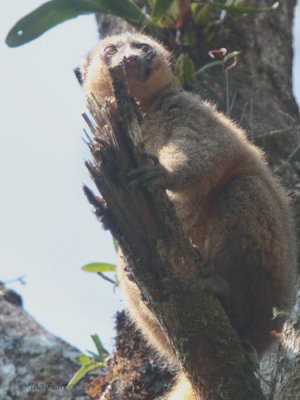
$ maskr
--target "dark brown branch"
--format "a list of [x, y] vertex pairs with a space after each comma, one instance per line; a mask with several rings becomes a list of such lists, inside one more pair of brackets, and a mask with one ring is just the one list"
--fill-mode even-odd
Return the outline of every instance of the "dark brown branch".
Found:
[[91, 110], [96, 126], [96, 141], [90, 144], [93, 156], [93, 163], [87, 163], [91, 175], [103, 197], [99, 200], [87, 187], [85, 191], [89, 200], [95, 208], [97, 216], [104, 217], [107, 226], [120, 245], [138, 285], [151, 308], [158, 318], [194, 387], [198, 387], [203, 400], [264, 400], [258, 383], [242, 350], [237, 336], [230, 324], [221, 306], [214, 296], [206, 292], [195, 293], [191, 290], [192, 284], [201, 280], [198, 266], [199, 256], [185, 235], [172, 203], [168, 199], [165, 191], [154, 189], [138, 189], [132, 192], [127, 188], [128, 182], [127, 172], [145, 162], [139, 123], [139, 118], [135, 103], [129, 97], [124, 71], [121, 65], [110, 71], [113, 81], [119, 118], [109, 118], [109, 109], [116, 109], [115, 105], [109, 103], [102, 112], [92, 99]]

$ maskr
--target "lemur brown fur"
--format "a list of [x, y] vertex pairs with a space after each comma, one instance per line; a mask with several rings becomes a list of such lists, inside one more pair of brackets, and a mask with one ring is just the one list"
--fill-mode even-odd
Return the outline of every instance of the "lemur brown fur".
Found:
[[[130, 93], [138, 103], [143, 114], [142, 131], [146, 151], [158, 157], [159, 164], [131, 172], [131, 186], [152, 184], [165, 187], [187, 234], [198, 247], [205, 265], [212, 266], [218, 275], [227, 283], [229, 290], [223, 305], [232, 324], [242, 340], [250, 342], [261, 356], [272, 340], [271, 332], [275, 325], [272, 319], [272, 306], [284, 311], [290, 308], [293, 290], [293, 272], [295, 261], [291, 223], [287, 197], [267, 166], [263, 152], [248, 140], [244, 131], [210, 104], [194, 94], [184, 91], [175, 84], [170, 66], [170, 54], [161, 44], [149, 37], [141, 34], [126, 33], [104, 39], [87, 57], [83, 71], [83, 88], [89, 96], [92, 92], [99, 102], [104, 102], [107, 96], [113, 96], [108, 67], [124, 62]], [[158, 320], [143, 302], [138, 287], [128, 276], [120, 255], [119, 275], [120, 285], [125, 296], [131, 317], [149, 342], [174, 365], [179, 364], [166, 336], [160, 327]], [[180, 373], [177, 384], [168, 396], [168, 400], [191, 400], [196, 398], [188, 380]]]

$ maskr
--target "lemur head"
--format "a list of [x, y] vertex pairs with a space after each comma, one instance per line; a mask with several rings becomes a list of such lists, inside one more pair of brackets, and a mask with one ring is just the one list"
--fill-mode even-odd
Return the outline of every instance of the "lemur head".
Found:
[[99, 102], [103, 102], [106, 97], [113, 96], [111, 80], [109, 73], [109, 68], [117, 65], [122, 62], [124, 63], [129, 89], [132, 96], [143, 105], [147, 106], [156, 95], [166, 86], [172, 82], [172, 72], [170, 66], [170, 53], [159, 43], [148, 36], [136, 33], [125, 33], [119, 35], [108, 37], [101, 41], [87, 57], [82, 70], [76, 69], [75, 73], [79, 81], [82, 85], [87, 95], [93, 94]]

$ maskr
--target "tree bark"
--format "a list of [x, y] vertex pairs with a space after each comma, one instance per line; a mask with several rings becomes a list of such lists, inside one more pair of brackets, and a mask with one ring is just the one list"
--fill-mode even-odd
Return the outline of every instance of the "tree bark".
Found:
[[300, 400], [300, 383], [299, 379], [300, 373], [300, 291], [300, 280], [298, 280], [296, 301], [294, 307], [288, 320], [285, 324], [282, 334], [281, 341], [273, 346], [272, 350], [266, 354], [261, 364], [261, 369], [264, 375], [264, 378], [271, 382], [271, 386], [263, 384], [264, 391], [268, 394], [268, 399], [273, 400]]
[[73, 388], [68, 391], [67, 386], [70, 379], [80, 368], [80, 363], [74, 360], [80, 356], [80, 351], [47, 331], [32, 318], [22, 307], [22, 298], [15, 292], [8, 289], [0, 281], [0, 400], [7, 400], [54, 400], [89, 400], [85, 388], [92, 378], [87, 376]]

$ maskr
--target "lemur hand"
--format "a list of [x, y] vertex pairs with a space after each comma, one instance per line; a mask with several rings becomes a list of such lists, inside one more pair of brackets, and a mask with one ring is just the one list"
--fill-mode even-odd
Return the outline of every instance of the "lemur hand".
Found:
[[133, 170], [128, 173], [128, 176], [130, 181], [128, 185], [128, 189], [134, 189], [138, 187], [156, 186], [157, 187], [167, 187], [168, 183], [168, 178], [169, 174], [167, 170], [164, 166], [160, 164], [158, 157], [152, 154], [148, 153], [144, 153], [143, 156], [153, 161], [153, 164], [143, 166]]

